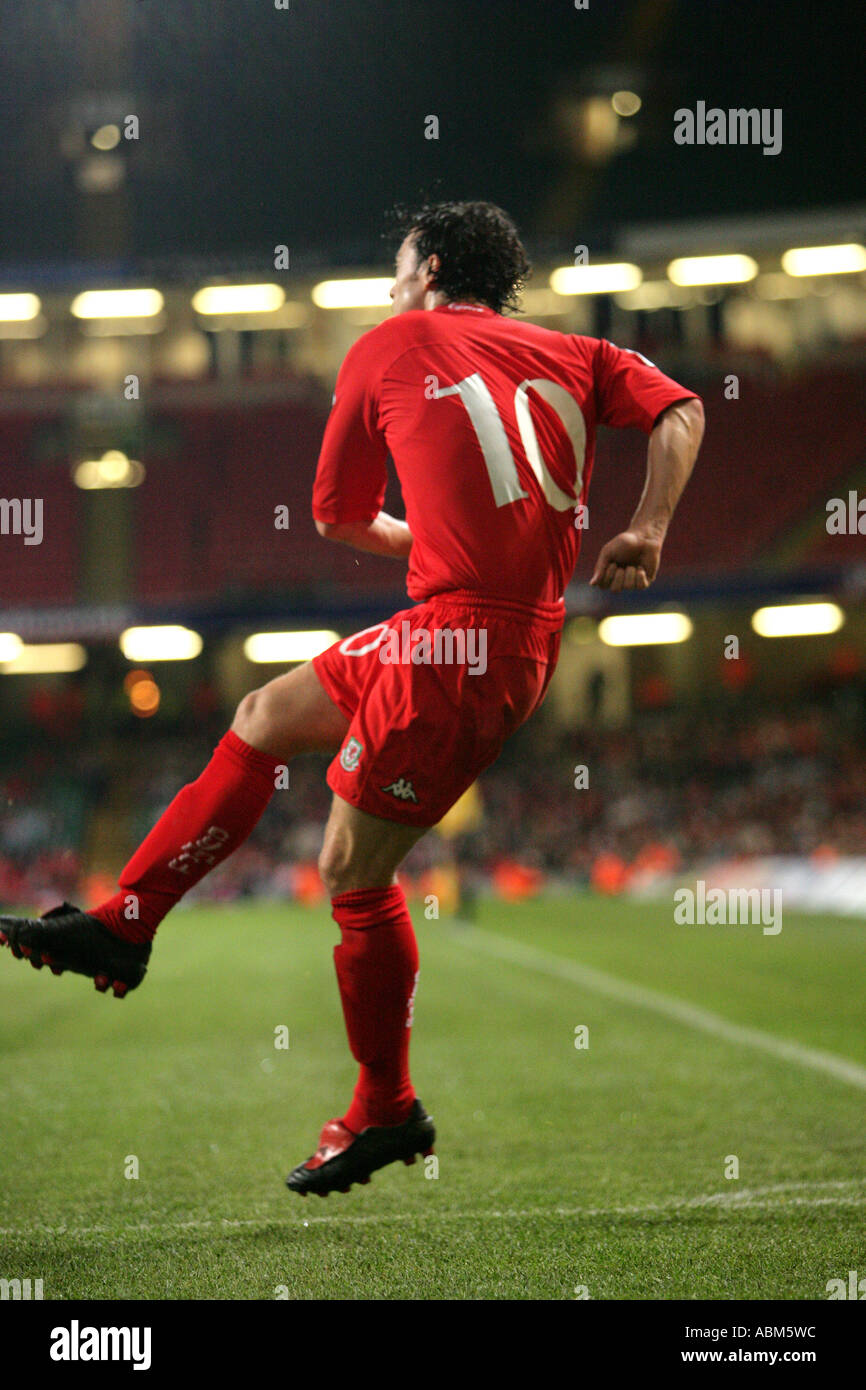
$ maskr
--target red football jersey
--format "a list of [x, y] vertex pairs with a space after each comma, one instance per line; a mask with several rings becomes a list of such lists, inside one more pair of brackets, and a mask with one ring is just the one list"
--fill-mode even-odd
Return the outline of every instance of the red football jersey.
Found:
[[409, 311], [390, 318], [357, 340], [342, 364], [320, 454], [313, 496], [313, 518], [328, 523], [374, 519], [383, 506], [389, 452], [394, 462], [413, 539], [406, 589], [413, 600], [460, 588], [528, 604], [558, 602], [570, 581], [579, 551], [583, 514], [592, 468], [597, 424], [638, 427], [648, 434], [666, 406], [694, 396], [637, 353], [601, 340], [553, 331], [474, 305], [451, 302], [430, 311]]

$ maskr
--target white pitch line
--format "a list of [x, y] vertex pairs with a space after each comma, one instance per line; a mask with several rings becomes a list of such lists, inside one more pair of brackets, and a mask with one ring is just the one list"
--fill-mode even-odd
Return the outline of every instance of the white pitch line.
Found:
[[[497, 1209], [470, 1211], [434, 1211], [429, 1214], [435, 1221], [502, 1221], [547, 1218], [594, 1220], [619, 1217], [644, 1218], [711, 1209], [727, 1211], [778, 1211], [790, 1207], [866, 1207], [866, 1180], [838, 1180], [823, 1182], [788, 1182], [761, 1188], [717, 1192], [689, 1197], [674, 1196], [655, 1203], [606, 1207], [537, 1207], [526, 1209]], [[311, 1225], [377, 1225], [423, 1220], [428, 1214], [421, 1210], [413, 1212], [299, 1216], [296, 1220], [263, 1217], [250, 1219], [199, 1219], [170, 1223], [145, 1223], [127, 1226], [55, 1227], [38, 1225], [25, 1228], [0, 1228], [0, 1236], [32, 1239], [38, 1236], [89, 1238], [94, 1236], [131, 1237], [177, 1235], [185, 1233], [229, 1233], [236, 1230], [264, 1230], [275, 1227], [285, 1232]]]
[[[779, 1211], [789, 1207], [816, 1207], [827, 1206], [866, 1207], [866, 1192], [813, 1197], [803, 1196], [753, 1197], [743, 1192], [738, 1194], [717, 1193], [689, 1198], [675, 1198], [659, 1203], [640, 1206], [620, 1206], [605, 1208], [564, 1207], [435, 1213], [436, 1220], [535, 1220], [554, 1217], [563, 1219], [606, 1220], [617, 1217], [646, 1218], [711, 1208], [723, 1210]], [[376, 1214], [344, 1217], [323, 1215], [309, 1217], [307, 1224], [375, 1224], [415, 1219], [410, 1213]]]
[[866, 1091], [866, 1068], [841, 1056], [804, 1046], [762, 1031], [733, 1023], [721, 1016], [677, 998], [536, 948], [516, 940], [466, 924], [451, 932], [451, 938], [483, 953], [577, 985], [620, 1002], [651, 1011], [693, 1028], [722, 1039], [759, 1050], [783, 1060], [823, 1073]]

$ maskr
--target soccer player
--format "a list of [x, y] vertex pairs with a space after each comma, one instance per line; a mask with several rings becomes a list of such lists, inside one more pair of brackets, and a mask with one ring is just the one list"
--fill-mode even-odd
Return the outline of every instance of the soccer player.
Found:
[[[408, 562], [408, 592], [415, 604], [247, 695], [199, 779], [182, 789], [123, 870], [116, 896], [85, 913], [66, 903], [39, 919], [0, 918], [1, 938], [34, 966], [83, 973], [121, 997], [142, 981], [157, 926], [182, 895], [245, 840], [270, 801], [281, 766], [305, 751], [334, 753], [326, 778], [334, 794], [319, 867], [342, 938], [333, 953], [350, 1047], [361, 1071], [346, 1114], [324, 1125], [316, 1152], [289, 1175], [288, 1186], [299, 1193], [345, 1190], [385, 1164], [431, 1151], [435, 1129], [409, 1079], [408, 1052], [419, 963], [415, 935], [396, 871], [409, 850], [496, 758], [504, 741], [542, 703], [558, 658], [566, 588], [576, 563], [598, 424], [639, 428], [649, 435], [646, 484], [628, 528], [601, 547], [590, 583], [614, 592], [645, 589], [655, 579], [666, 531], [699, 449], [704, 425], [700, 400], [637, 353], [599, 340], [547, 330], [510, 315], [530, 267], [510, 217], [488, 202], [427, 205], [406, 219], [396, 263], [392, 317], [358, 339], [341, 366], [315, 478], [312, 513], [322, 537]], [[406, 521], [382, 512], [389, 452], [402, 486]]]

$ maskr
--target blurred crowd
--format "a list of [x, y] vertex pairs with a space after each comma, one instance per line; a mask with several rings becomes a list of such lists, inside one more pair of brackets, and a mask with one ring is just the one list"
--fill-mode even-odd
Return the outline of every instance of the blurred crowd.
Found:
[[[636, 875], [675, 872], [722, 859], [777, 854], [824, 857], [866, 854], [866, 696], [857, 686], [832, 697], [786, 708], [675, 708], [644, 713], [628, 727], [557, 732], [543, 717], [529, 722], [508, 744], [498, 762], [481, 777], [467, 814], [456, 816], [446, 835], [431, 833], [412, 851], [403, 875], [410, 889], [424, 893], [442, 870], [458, 871], [465, 885], [529, 891], [552, 879], [618, 892]], [[140, 725], [133, 736], [75, 745], [4, 745], [0, 758], [0, 902], [45, 908], [62, 899], [92, 902], [111, 889], [113, 875], [181, 786], [197, 776], [221, 730], [215, 722], [183, 734], [167, 735]], [[299, 758], [247, 843], [193, 891], [194, 900], [229, 901], [249, 897], [317, 899], [323, 895], [315, 866], [331, 796], [325, 781], [327, 757]]]
[[688, 869], [722, 859], [772, 855], [866, 855], [866, 701], [851, 690], [842, 699], [788, 709], [665, 710], [642, 715], [631, 727], [618, 731], [582, 731], [579, 735], [553, 739], [546, 749], [511, 747], [483, 781], [487, 816], [477, 847], [484, 859], [506, 855], [520, 857], [549, 873], [566, 872], [584, 882], [615, 889], [635, 873]]

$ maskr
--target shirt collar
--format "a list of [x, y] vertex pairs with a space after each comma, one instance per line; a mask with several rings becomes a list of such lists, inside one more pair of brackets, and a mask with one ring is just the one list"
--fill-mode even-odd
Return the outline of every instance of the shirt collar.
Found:
[[496, 311], [486, 305], [472, 304], [459, 301], [452, 301], [435, 307], [434, 312], [450, 312], [481, 316], [495, 316]]

